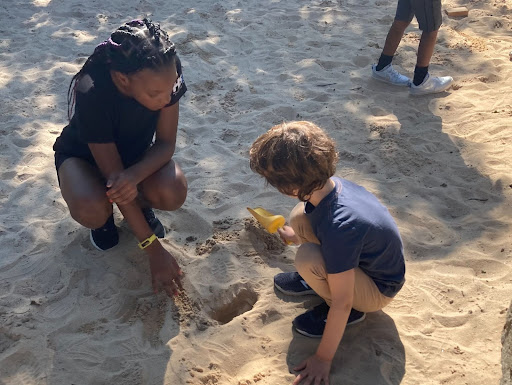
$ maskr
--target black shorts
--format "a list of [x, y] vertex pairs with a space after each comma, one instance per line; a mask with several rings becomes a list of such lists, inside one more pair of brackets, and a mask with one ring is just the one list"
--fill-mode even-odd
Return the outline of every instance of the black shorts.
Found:
[[[73, 157], [81, 159], [89, 163], [99, 171], [99, 169], [96, 163], [92, 160], [85, 158], [67, 154], [67, 153], [56, 151], [54, 155], [55, 162], [55, 166], [57, 173], [58, 180], [60, 186], [60, 179], [58, 173], [59, 168], [60, 168], [64, 161], [68, 159]], [[129, 167], [136, 163], [140, 161], [144, 155], [144, 153], [143, 153], [134, 161], [133, 161], [124, 166]], [[145, 150], [147, 151], [151, 146], [150, 146]]]
[[73, 156], [60, 152], [55, 152], [54, 156], [55, 160], [55, 167], [57, 172], [57, 174], [60, 167], [65, 160]]
[[[59, 169], [63, 163], [63, 162], [69, 158], [75, 157], [76, 159], [76, 156], [67, 154], [65, 153], [56, 151], [54, 155], [55, 162], [55, 166], [57, 174], [58, 181], [60, 187], [60, 178], [58, 172]], [[79, 158], [88, 162], [95, 167], [97, 167], [95, 163], [83, 158]]]
[[398, 0], [398, 2], [395, 20], [408, 22], [412, 21], [413, 17], [416, 17], [419, 25], [419, 29], [425, 32], [432, 32], [438, 30], [442, 23], [442, 19], [441, 0]]

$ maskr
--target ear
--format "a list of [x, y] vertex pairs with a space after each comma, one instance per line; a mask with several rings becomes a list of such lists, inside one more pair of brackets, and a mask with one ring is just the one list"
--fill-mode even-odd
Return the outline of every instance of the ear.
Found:
[[127, 75], [122, 73], [118, 71], [111, 71], [111, 75], [114, 77], [116, 82], [123, 87], [129, 87], [130, 83], [130, 79]]

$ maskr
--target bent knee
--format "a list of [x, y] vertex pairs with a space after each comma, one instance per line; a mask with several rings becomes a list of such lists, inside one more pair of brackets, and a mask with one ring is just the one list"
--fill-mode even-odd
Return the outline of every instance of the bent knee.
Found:
[[98, 228], [104, 225], [108, 218], [112, 213], [112, 207], [106, 199], [81, 199], [68, 205], [72, 218], [85, 227], [92, 229]]
[[295, 265], [298, 271], [306, 269], [310, 270], [311, 266], [315, 266], [319, 264], [324, 264], [323, 260], [320, 246], [316, 244], [312, 243], [303, 243], [298, 249], [295, 258]]
[[144, 195], [149, 202], [151, 206], [160, 210], [171, 211], [177, 210], [183, 205], [186, 199], [187, 195], [187, 188], [186, 184], [178, 183], [180, 184], [174, 184], [170, 187], [160, 188], [154, 190]]

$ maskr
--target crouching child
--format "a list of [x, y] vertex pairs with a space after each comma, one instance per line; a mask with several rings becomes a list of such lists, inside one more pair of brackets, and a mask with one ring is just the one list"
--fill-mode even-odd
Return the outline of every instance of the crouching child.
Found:
[[325, 300], [321, 304], [294, 319], [293, 326], [297, 332], [309, 337], [322, 338], [315, 354], [304, 361], [293, 370], [301, 371], [294, 383], [329, 384], [329, 374], [333, 358], [347, 326], [363, 321], [367, 312], [375, 312], [389, 304], [405, 283], [405, 266], [402, 241], [396, 224], [389, 212], [374, 195], [361, 186], [334, 175], [338, 158], [334, 141], [320, 128], [311, 122], [298, 121], [279, 124], [257, 138], [250, 148], [250, 168], [265, 178], [266, 182], [285, 195], [296, 198], [300, 201], [291, 212], [289, 224], [278, 230], [283, 242], [292, 242], [299, 245], [295, 259], [296, 272], [283, 272], [274, 277], [275, 287], [283, 293], [295, 296], [316, 294]]

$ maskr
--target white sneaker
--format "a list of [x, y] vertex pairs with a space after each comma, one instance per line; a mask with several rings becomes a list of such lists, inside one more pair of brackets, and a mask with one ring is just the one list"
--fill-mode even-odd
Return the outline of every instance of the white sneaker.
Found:
[[449, 88], [453, 82], [453, 78], [451, 76], [439, 77], [431, 77], [428, 72], [423, 82], [417, 86], [411, 83], [410, 90], [410, 95], [423, 95], [437, 93], [442, 92]]
[[399, 86], [410, 86], [410, 79], [407, 77], [401, 74], [392, 67], [392, 64], [390, 64], [379, 71], [376, 70], [377, 65], [375, 63], [372, 67], [372, 77], [383, 82], [394, 85]]

